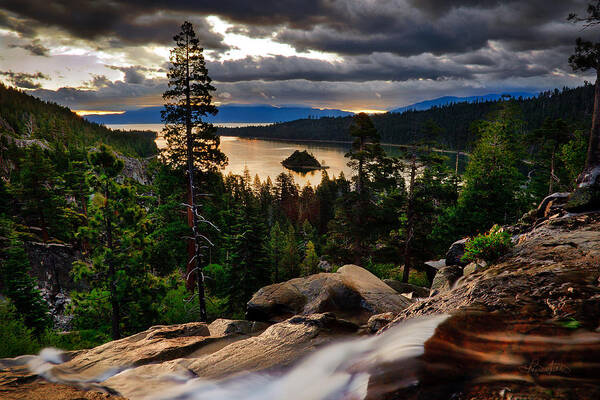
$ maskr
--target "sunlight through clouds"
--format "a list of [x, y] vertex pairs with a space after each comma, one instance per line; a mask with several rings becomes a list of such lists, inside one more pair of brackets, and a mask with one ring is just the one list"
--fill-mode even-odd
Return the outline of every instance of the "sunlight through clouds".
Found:
[[[218, 58], [219, 61], [243, 59], [248, 56], [252, 57], [281, 55], [282, 56], [297, 56], [331, 62], [339, 62], [343, 58], [335, 54], [316, 51], [302, 52], [297, 52], [291, 45], [283, 43], [276, 42], [270, 38], [252, 38], [238, 33], [234, 33], [230, 30], [235, 26], [225, 21], [217, 16], [208, 16], [207, 20], [215, 33], [223, 34], [224, 38], [224, 42], [233, 48]], [[211, 60], [211, 56], [207, 55], [207, 59]]]

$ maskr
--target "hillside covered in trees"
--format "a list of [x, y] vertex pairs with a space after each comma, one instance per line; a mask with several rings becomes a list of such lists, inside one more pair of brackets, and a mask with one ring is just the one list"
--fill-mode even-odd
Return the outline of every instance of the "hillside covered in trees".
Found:
[[[484, 102], [451, 104], [422, 111], [407, 111], [403, 113], [392, 113], [378, 114], [371, 117], [383, 143], [398, 144], [407, 144], [419, 139], [422, 135], [422, 126], [428, 121], [433, 121], [444, 129], [438, 140], [440, 144], [449, 149], [467, 151], [471, 149], [474, 143], [476, 130], [473, 123], [486, 117], [497, 107], [498, 101], [486, 101]], [[590, 84], [576, 88], [542, 92], [536, 97], [525, 99], [514, 99], [519, 106], [526, 129], [532, 131], [540, 127], [546, 118], [561, 119], [569, 123], [574, 123], [581, 127], [590, 125], [594, 101], [594, 86]], [[352, 117], [305, 119], [259, 127], [219, 128], [219, 134], [229, 136], [287, 139], [348, 141], [347, 133], [352, 121]]]
[[90, 122], [83, 118], [76, 115], [69, 109], [53, 103], [45, 102], [13, 88], [7, 87], [0, 83], [0, 134], [2, 134], [21, 139], [35, 139], [44, 141], [50, 145], [59, 144], [72, 148], [83, 148], [101, 143], [109, 145], [126, 155], [133, 156], [147, 157], [158, 154], [155, 142], [156, 135], [152, 132], [111, 130], [102, 125]]

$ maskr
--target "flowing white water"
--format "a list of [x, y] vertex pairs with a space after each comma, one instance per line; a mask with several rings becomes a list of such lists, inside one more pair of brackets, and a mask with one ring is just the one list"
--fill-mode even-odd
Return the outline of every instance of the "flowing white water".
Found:
[[[282, 375], [259, 373], [252, 373], [217, 381], [209, 381], [198, 378], [189, 381], [178, 387], [171, 387], [155, 396], [149, 397], [153, 400], [225, 400], [234, 399], [257, 400], [357, 400], [365, 398], [370, 378], [380, 366], [390, 363], [397, 363], [416, 358], [424, 353], [424, 344], [434, 333], [437, 326], [448, 318], [443, 315], [410, 321], [392, 328], [380, 335], [334, 344], [316, 352]], [[418, 384], [409, 373], [404, 377], [397, 377], [398, 388]]]
[[[243, 400], [358, 400], [366, 398], [369, 381], [381, 371], [382, 367], [391, 363], [410, 365], [411, 361], [424, 354], [424, 343], [432, 337], [438, 325], [447, 319], [446, 314], [409, 321], [394, 327], [379, 335], [360, 338], [330, 345], [313, 353], [285, 371], [276, 371], [247, 373], [220, 380], [206, 380], [198, 377], [167, 375], [156, 377], [165, 381], [161, 391], [152, 390], [145, 394], [142, 389], [138, 398], [152, 400]], [[60, 351], [53, 349], [45, 349], [37, 356], [26, 356], [0, 362], [0, 369], [4, 365], [27, 365], [33, 373], [37, 374], [52, 382], [70, 384], [81, 388], [111, 391], [101, 383], [122, 373], [123, 369], [113, 368], [92, 378], [83, 378], [74, 371], [69, 371], [61, 368], [62, 357]], [[417, 384], [416, 376], [410, 368], [399, 368], [404, 374], [394, 378], [394, 390]], [[130, 379], [135, 379], [135, 370], [129, 370]]]

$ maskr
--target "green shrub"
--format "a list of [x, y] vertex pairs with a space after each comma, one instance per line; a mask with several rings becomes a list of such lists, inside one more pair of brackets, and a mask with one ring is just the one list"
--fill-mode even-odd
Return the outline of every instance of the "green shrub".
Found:
[[509, 234], [501, 229], [497, 224], [485, 234], [480, 234], [468, 241], [465, 247], [465, 253], [461, 260], [464, 262], [470, 262], [478, 260], [484, 260], [487, 262], [494, 262], [508, 251], [512, 245], [511, 238]]
[[[401, 281], [403, 276], [403, 267], [392, 264], [382, 264], [370, 262], [366, 264], [366, 269], [375, 275], [380, 279], [392, 279]], [[408, 283], [418, 286], [425, 287], [429, 287], [430, 285], [425, 272], [412, 268], [409, 273], [409, 278]]]
[[37, 354], [42, 348], [53, 347], [63, 350], [77, 350], [95, 347], [109, 341], [109, 336], [97, 330], [93, 329], [61, 333], [49, 329], [36, 336], [34, 329], [28, 328], [25, 324], [22, 317], [19, 316], [15, 308], [9, 300], [0, 300], [0, 336], [2, 339], [0, 342], [0, 358], [10, 358], [28, 354]]
[[197, 320], [198, 310], [198, 302], [196, 296], [191, 300], [191, 294], [186, 290], [185, 283], [181, 280], [176, 287], [173, 287], [168, 290], [164, 298], [160, 300], [159, 313], [161, 317], [159, 323], [168, 325], [185, 323]]
[[393, 264], [389, 264], [375, 263], [370, 260], [365, 266], [365, 269], [372, 273], [380, 279], [398, 279], [398, 276], [400, 276], [400, 269]]
[[428, 288], [432, 285], [431, 284], [428, 279], [426, 273], [423, 271], [417, 271], [413, 269], [414, 270], [410, 270], [408, 283], [417, 286]]
[[32, 329], [28, 328], [25, 324], [22, 318], [18, 316], [14, 307], [8, 300], [0, 300], [0, 336], [2, 339], [0, 342], [0, 358], [10, 358], [25, 354], [34, 354], [39, 351], [40, 346], [36, 339]]
[[46, 331], [39, 339], [40, 347], [52, 347], [67, 351], [93, 348], [103, 344], [111, 340], [110, 336], [106, 333], [95, 329], [87, 329], [83, 330], [59, 333], [55, 331], [51, 330]]

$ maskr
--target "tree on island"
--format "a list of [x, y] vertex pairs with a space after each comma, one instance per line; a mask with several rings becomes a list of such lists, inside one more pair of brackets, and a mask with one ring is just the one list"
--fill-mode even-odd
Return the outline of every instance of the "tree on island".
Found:
[[305, 150], [303, 151], [295, 150], [294, 153], [284, 160], [282, 161], [282, 165], [287, 168], [293, 170], [302, 172], [315, 170], [327, 168], [322, 166], [314, 156], [314, 155]]
[[[576, 41], [576, 46], [574, 54], [569, 58], [569, 62], [574, 71], [587, 71], [591, 69], [596, 71], [595, 95], [592, 122], [585, 166], [583, 171], [579, 177], [578, 182], [580, 187], [600, 186], [600, 79], [600, 42], [595, 42], [578, 37]], [[587, 10], [587, 16], [581, 17], [573, 13], [569, 15], [568, 20], [575, 22], [584, 22], [584, 29], [600, 24], [600, 0], [589, 4]]]
[[193, 289], [194, 279], [197, 287], [200, 310], [200, 320], [206, 321], [207, 317], [204, 290], [204, 277], [202, 271], [205, 262], [203, 249], [213, 244], [202, 231], [202, 226], [217, 228], [202, 216], [196, 198], [199, 194], [195, 192], [197, 171], [205, 173], [216, 169], [226, 164], [227, 158], [219, 149], [219, 138], [213, 125], [202, 120], [209, 115], [216, 115], [218, 110], [212, 103], [212, 94], [216, 89], [212, 86], [201, 46], [191, 23], [186, 21], [181, 27], [181, 32], [174, 36], [175, 46], [171, 51], [169, 71], [167, 75], [169, 88], [162, 96], [167, 101], [161, 114], [165, 125], [163, 132], [167, 145], [163, 154], [167, 163], [173, 167], [185, 169], [187, 176], [187, 206], [188, 224], [193, 233], [188, 243], [188, 261], [186, 274], [188, 287]]

